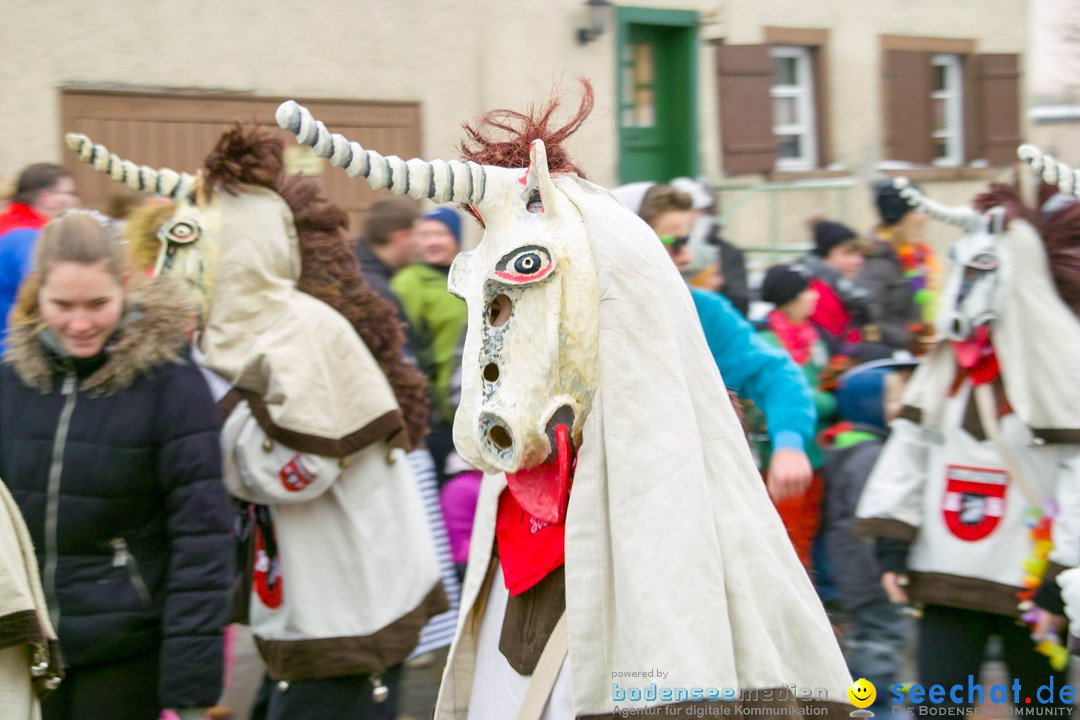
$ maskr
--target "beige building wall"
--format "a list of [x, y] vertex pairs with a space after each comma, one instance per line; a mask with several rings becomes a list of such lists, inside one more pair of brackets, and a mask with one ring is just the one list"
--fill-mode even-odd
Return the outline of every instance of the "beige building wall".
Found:
[[[137, 88], [214, 90], [273, 96], [420, 101], [423, 151], [428, 156], [455, 157], [461, 123], [490, 108], [521, 108], [544, 99], [554, 86], [561, 85], [569, 106], [576, 107], [578, 75], [592, 80], [598, 102], [589, 122], [574, 139], [571, 149], [593, 178], [607, 184], [616, 180], [615, 34], [612, 29], [590, 44], [578, 45], [575, 29], [585, 25], [589, 15], [582, 0], [468, 0], [410, 0], [406, 2], [343, 0], [268, 0], [261, 2], [178, 0], [163, 3], [122, 0], [0, 0], [0, 133], [10, 141], [0, 144], [0, 172], [11, 174], [30, 162], [60, 159], [59, 88], [72, 85], [119, 85]], [[659, 1], [647, 6], [705, 11], [717, 3]]]
[[[0, 174], [13, 174], [28, 163], [62, 158], [59, 90], [66, 85], [220, 91], [266, 96], [419, 101], [424, 156], [455, 157], [461, 123], [491, 108], [521, 108], [543, 99], [554, 85], [562, 86], [568, 106], [577, 105], [576, 77], [589, 77], [598, 98], [592, 118], [571, 142], [570, 150], [593, 179], [609, 186], [617, 181], [615, 34], [613, 26], [596, 41], [579, 46], [575, 31], [589, 20], [583, 0], [411, 0], [407, 2], [344, 0], [267, 0], [263, 2], [180, 0], [165, 3], [122, 0], [0, 0], [0, 134]], [[764, 244], [770, 223], [778, 223], [783, 242], [805, 241], [804, 220], [822, 210], [864, 230], [874, 222], [865, 181], [881, 158], [880, 33], [975, 38], [980, 52], [1026, 52], [1028, 0], [893, 0], [877, 2], [846, 0], [636, 0], [619, 5], [698, 11], [702, 20], [699, 50], [698, 143], [702, 171], [715, 181], [722, 178], [712, 42], [761, 43], [764, 26], [830, 28], [829, 81], [834, 159], [853, 174], [856, 185], [850, 189], [788, 192], [771, 202], [765, 195], [750, 198], [735, 216], [728, 234], [738, 244]], [[963, 202], [986, 183], [925, 183], [925, 189], [943, 202]], [[729, 208], [743, 197], [735, 191], [724, 195]], [[948, 230], [934, 228], [933, 239], [944, 244]], [[733, 179], [760, 183], [759, 176]]]
[[[762, 194], [747, 202], [733, 220], [727, 235], [740, 244], [756, 244], [769, 235], [762, 232], [762, 223], [777, 223], [782, 242], [810, 242], [805, 219], [821, 213], [837, 217], [863, 233], [877, 222], [869, 182], [883, 156], [883, 127], [880, 36], [884, 34], [950, 38], [975, 39], [978, 52], [1022, 53], [1025, 62], [1028, 43], [1028, 0], [892, 0], [881, 2], [855, 2], [851, 0], [770, 0], [766, 2], [731, 0], [726, 7], [726, 42], [733, 44], [764, 43], [764, 26], [829, 29], [828, 60], [830, 116], [833, 160], [851, 174], [854, 184], [850, 189], [789, 192], [774, 199]], [[963, 204], [987, 185], [985, 180], [966, 182], [920, 182], [926, 193], [947, 204]], [[927, 236], [941, 250], [959, 234], [949, 227], [930, 222]], [[742, 193], [731, 193], [725, 202], [739, 201]], [[779, 218], [770, 218], [770, 205], [778, 211]], [[759, 176], [739, 179], [760, 182]]]

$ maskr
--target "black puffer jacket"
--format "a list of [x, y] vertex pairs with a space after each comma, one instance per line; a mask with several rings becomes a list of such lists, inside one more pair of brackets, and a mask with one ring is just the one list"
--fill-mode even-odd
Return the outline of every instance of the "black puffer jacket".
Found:
[[189, 303], [171, 282], [158, 280], [129, 295], [128, 310], [112, 346], [96, 358], [73, 362], [45, 349], [34, 322], [19, 323], [11, 330], [8, 353], [0, 370], [0, 473], [23, 513], [37, 552], [49, 605], [67, 667], [119, 660], [157, 651], [161, 653], [160, 700], [165, 707], [198, 707], [216, 704], [221, 690], [227, 593], [233, 574], [230, 501], [222, 484], [218, 412], [199, 370], [185, 357], [184, 330]]

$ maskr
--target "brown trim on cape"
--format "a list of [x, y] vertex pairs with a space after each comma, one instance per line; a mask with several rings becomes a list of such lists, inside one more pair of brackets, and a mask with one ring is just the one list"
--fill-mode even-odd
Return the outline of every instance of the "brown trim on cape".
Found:
[[1037, 444], [1080, 444], [1080, 428], [1031, 428]]
[[[694, 718], [709, 717], [717, 713], [723, 716], [756, 715], [791, 718], [804, 717], [818, 717], [836, 720], [849, 718], [853, 706], [845, 701], [818, 699], [773, 699], [772, 695], [784, 692], [786, 696], [792, 694], [791, 687], [776, 687], [741, 691], [741, 697], [736, 700], [704, 700], [684, 701], [635, 709], [615, 701], [620, 710], [613, 714], [579, 715], [576, 720], [614, 720], [627, 717], [672, 718]], [[813, 692], [807, 688], [798, 688], [799, 692]]]
[[227, 393], [218, 400], [217, 405], [218, 409], [221, 414], [221, 420], [224, 425], [230, 415], [244, 398], [240, 391], [233, 387]]
[[903, 405], [897, 416], [900, 419], [904, 419], [912, 422], [916, 424], [921, 424], [922, 420], [922, 409], [908, 405]]
[[1048, 562], [1043, 574], [1042, 579], [1042, 583], [1056, 582], [1056, 579], [1059, 574], [1072, 568], [1060, 564], [1056, 562], [1052, 561]]
[[534, 586], [520, 594], [508, 598], [499, 641], [499, 651], [519, 675], [531, 676], [535, 670], [541, 655], [556, 625], [566, 608], [565, 566], [563, 565], [550, 573]]
[[[11, 613], [0, 617], [0, 651], [20, 646], [27, 648], [27, 658], [30, 662], [27, 667], [34, 692], [40, 700], [55, 689], [64, 675], [60, 648], [58, 640], [46, 637], [36, 610], [29, 609]], [[43, 662], [47, 665], [43, 671], [30, 670], [30, 665], [36, 665]]]
[[251, 391], [239, 390], [243, 399], [248, 401], [252, 413], [259, 425], [270, 438], [294, 450], [329, 457], [343, 458], [356, 453], [374, 443], [385, 440], [390, 446], [408, 450], [410, 445], [402, 412], [396, 409], [383, 414], [363, 427], [343, 437], [336, 439], [315, 436], [283, 428], [274, 423], [265, 400]]
[[1017, 618], [1020, 613], [1018, 609], [1019, 599], [1018, 594], [1022, 592], [1022, 588], [977, 578], [964, 577], [943, 573], [914, 571], [909, 573], [908, 593], [914, 602], [927, 605], [939, 605], [988, 612]]
[[0, 650], [24, 645], [37, 644], [43, 644], [45, 639], [37, 613], [34, 609], [28, 609], [11, 613], [0, 617]]
[[360, 675], [378, 674], [403, 661], [416, 646], [421, 630], [430, 618], [448, 610], [449, 606], [442, 582], [439, 581], [416, 608], [371, 635], [293, 640], [274, 640], [255, 637], [256, 644], [272, 679], [290, 681]]
[[918, 532], [917, 528], [899, 520], [879, 518], [857, 518], [854, 535], [862, 539], [871, 539], [879, 537], [893, 538], [909, 543], [913, 542]]

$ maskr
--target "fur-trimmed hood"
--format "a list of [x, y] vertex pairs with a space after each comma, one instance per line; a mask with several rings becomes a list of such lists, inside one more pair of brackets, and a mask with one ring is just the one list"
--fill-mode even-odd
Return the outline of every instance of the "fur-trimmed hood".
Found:
[[[123, 316], [117, 334], [109, 341], [107, 362], [82, 383], [81, 388], [104, 395], [113, 394], [131, 385], [138, 376], [153, 367], [165, 363], [182, 361], [188, 331], [192, 326], [197, 308], [194, 298], [180, 282], [172, 278], [160, 277], [146, 282], [128, 292]], [[3, 361], [13, 364], [16, 372], [23, 382], [44, 392], [51, 392], [56, 369], [39, 337], [45, 326], [35, 302], [30, 312], [22, 305], [15, 311], [8, 339], [8, 348]]]

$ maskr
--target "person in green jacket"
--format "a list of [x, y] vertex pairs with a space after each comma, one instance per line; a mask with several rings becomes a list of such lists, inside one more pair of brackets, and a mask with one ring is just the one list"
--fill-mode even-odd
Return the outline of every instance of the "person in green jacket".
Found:
[[[761, 289], [762, 299], [775, 305], [768, 317], [761, 335], [768, 343], [784, 350], [801, 369], [811, 391], [818, 420], [817, 430], [827, 427], [836, 410], [836, 401], [832, 394], [821, 389], [821, 374], [830, 360], [827, 347], [810, 320], [818, 300], [818, 292], [810, 286], [810, 277], [805, 268], [797, 265], [777, 265], [767, 271]], [[777, 504], [777, 508], [803, 564], [810, 567], [812, 542], [820, 525], [823, 488], [820, 471], [824, 463], [824, 453], [816, 440], [807, 445], [806, 451], [815, 474], [806, 493]], [[762, 442], [757, 449], [766, 463], [772, 450], [770, 443]]]
[[421, 260], [399, 271], [391, 281], [390, 287], [400, 300], [417, 341], [417, 355], [421, 367], [427, 376], [432, 395], [431, 432], [427, 440], [441, 484], [444, 480], [444, 468], [446, 457], [453, 448], [452, 427], [456, 404], [451, 401], [449, 391], [451, 379], [460, 365], [460, 345], [467, 323], [467, 310], [465, 302], [451, 294], [447, 287], [449, 268], [461, 248], [461, 218], [457, 212], [447, 207], [440, 207], [422, 216], [417, 224], [416, 230]]

